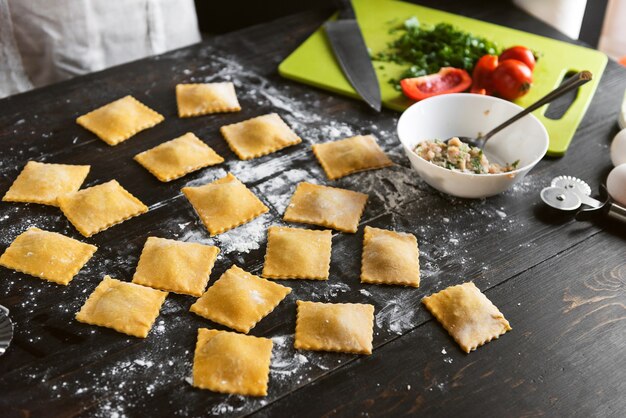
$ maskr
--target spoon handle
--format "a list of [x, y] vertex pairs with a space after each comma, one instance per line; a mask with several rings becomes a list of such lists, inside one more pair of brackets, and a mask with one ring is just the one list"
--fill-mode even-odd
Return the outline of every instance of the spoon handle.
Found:
[[558, 87], [528, 107], [511, 118], [507, 120], [481, 137], [480, 139], [484, 141], [521, 118], [561, 96], [583, 85], [592, 79], [592, 73], [588, 71], [581, 71], [569, 78]]

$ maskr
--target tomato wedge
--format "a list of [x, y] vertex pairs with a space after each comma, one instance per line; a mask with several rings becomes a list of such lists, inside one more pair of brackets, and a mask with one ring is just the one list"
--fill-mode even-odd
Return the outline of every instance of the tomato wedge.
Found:
[[473, 81], [470, 76], [465, 70], [451, 67], [442, 67], [438, 73], [420, 77], [401, 79], [400, 84], [404, 95], [413, 100], [419, 101], [429, 97], [444, 94], [462, 92], [468, 89]]

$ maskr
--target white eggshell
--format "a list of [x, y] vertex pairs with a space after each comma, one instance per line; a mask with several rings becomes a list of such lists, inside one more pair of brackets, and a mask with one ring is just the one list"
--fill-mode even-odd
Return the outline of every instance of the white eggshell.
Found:
[[613, 169], [609, 174], [606, 183], [608, 192], [615, 201], [621, 205], [626, 206], [626, 164], [621, 164]]
[[614, 166], [617, 166], [626, 163], [626, 129], [622, 129], [614, 138], [611, 144], [610, 151], [611, 160]]

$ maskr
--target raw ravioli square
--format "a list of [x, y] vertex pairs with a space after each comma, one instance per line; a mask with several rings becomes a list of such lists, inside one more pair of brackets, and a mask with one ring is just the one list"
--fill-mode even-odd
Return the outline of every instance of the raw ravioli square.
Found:
[[31, 227], [16, 238], [0, 257], [0, 265], [36, 277], [63, 285], [67, 285], [94, 254], [97, 249], [94, 245], [87, 244], [60, 234]]
[[58, 200], [60, 209], [81, 234], [88, 237], [137, 215], [147, 212], [148, 208], [140, 201], [122, 187], [115, 179], [108, 182], [61, 196]]
[[372, 350], [374, 311], [374, 306], [367, 304], [343, 303], [326, 303], [312, 302], [297, 300], [297, 316], [294, 347], [297, 349], [323, 351], [332, 351], [363, 354], [371, 354]]
[[473, 282], [468, 282], [463, 284], [449, 287], [439, 292], [422, 299], [422, 302], [426, 307], [448, 332], [466, 353], [468, 353], [511, 330], [509, 323], [495, 305], [477, 288]]
[[29, 161], [13, 183], [2, 199], [3, 201], [16, 202], [36, 203], [50, 205], [58, 207], [57, 198], [62, 195], [79, 190], [80, 187], [89, 173], [90, 165], [74, 165], [43, 163], [33, 161]]
[[241, 109], [237, 99], [234, 84], [230, 82], [220, 82], [218, 83], [190, 84], [180, 84], [176, 85], [176, 95], [179, 117], [191, 117], [214, 113], [240, 111]]
[[141, 254], [132, 282], [138, 284], [170, 292], [195, 296], [201, 296], [206, 288], [212, 268], [220, 250], [216, 247], [196, 243], [184, 242], [154, 237], [148, 237]]
[[362, 257], [361, 282], [366, 283], [401, 285], [419, 287], [420, 281], [418, 242], [413, 234], [402, 233], [365, 226]]
[[76, 319], [80, 322], [110, 328], [122, 333], [142, 338], [147, 336], [159, 314], [160, 309], [168, 293], [158, 290], [132, 283], [124, 282], [114, 279], [107, 275], [98, 285], [77, 314]]
[[331, 257], [332, 233], [329, 229], [321, 231], [277, 226], [273, 226], [268, 229], [268, 240], [264, 266], [262, 276], [277, 279], [286, 279], [290, 278], [328, 280]]
[[266, 396], [269, 378], [269, 372], [273, 343], [271, 339], [244, 335], [231, 332], [199, 328], [198, 337], [194, 356], [193, 371], [193, 386], [217, 392], [253, 396]]
[[356, 172], [381, 168], [393, 165], [393, 163], [382, 150], [377, 143], [376, 139], [373, 135], [359, 136], [361, 135], [321, 144], [316, 144], [312, 146], [313, 152], [330, 180], [334, 180]]
[[345, 232], [355, 233], [361, 216], [365, 207], [368, 196], [365, 194], [349, 190], [301, 182], [297, 187], [286, 210], [283, 218], [285, 221], [312, 224], [330, 228]]
[[251, 274], [236, 266], [232, 266], [191, 306], [190, 311], [210, 320], [247, 334], [260, 320], [266, 316], [291, 292], [289, 288]]
[[234, 124], [223, 126], [219, 129], [232, 150], [241, 160], [246, 160], [269, 154], [289, 146], [297, 144], [302, 141], [281, 118], [276, 113], [271, 113]]
[[181, 190], [195, 209], [211, 236], [219, 234], [248, 222], [270, 210], [242, 183], [230, 172], [226, 176], [205, 185], [194, 187], [185, 187]]
[[141, 131], [152, 127], [163, 121], [164, 117], [129, 95], [101, 107], [77, 118], [76, 122], [88, 130], [92, 132], [109, 145], [113, 146], [130, 138], [137, 133]]
[[134, 159], [162, 182], [166, 182], [174, 180], [201, 168], [222, 163], [224, 159], [192, 133], [187, 133], [179, 137], [161, 144], [153, 148], [136, 155]]

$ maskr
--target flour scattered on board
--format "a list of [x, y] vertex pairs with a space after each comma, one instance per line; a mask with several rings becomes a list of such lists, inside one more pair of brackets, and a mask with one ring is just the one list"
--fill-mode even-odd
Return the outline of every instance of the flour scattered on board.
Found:
[[274, 347], [272, 361], [270, 367], [270, 372], [271, 378], [283, 379], [283, 380], [297, 373], [301, 372], [303, 368], [307, 365], [308, 359], [302, 354], [293, 348], [293, 336], [289, 335], [281, 335], [283, 336], [271, 337], [274, 343]]
[[386, 169], [363, 172], [356, 176], [349, 176], [342, 179], [337, 182], [337, 186], [359, 191], [368, 194], [370, 201], [375, 200], [377, 204], [372, 206], [383, 206], [381, 212], [386, 212], [398, 208], [403, 204], [419, 198], [420, 192], [420, 187], [423, 187], [423, 182], [412, 169], [407, 167], [397, 165]]
[[210, 169], [202, 171], [202, 176], [195, 179], [187, 183], [184, 187], [195, 187], [202, 186], [209, 183], [214, 181], [227, 175], [227, 171], [222, 168], [218, 168], [214, 169]]
[[[95, 367], [91, 367], [85, 372], [89, 378], [89, 386], [84, 386], [84, 382], [73, 381], [71, 377], [62, 377], [51, 387], [53, 396], [59, 399], [69, 396], [77, 397], [83, 400], [97, 400], [95, 408], [88, 411], [88, 415], [98, 418], [122, 417], [134, 416], [141, 407], [150, 400], [160, 386], [174, 383], [180, 380], [178, 364], [157, 363], [152, 358], [150, 353], [147, 349], [148, 353], [131, 361], [124, 360], [105, 364], [99, 364]], [[180, 360], [177, 362], [186, 368], [191, 366]], [[149, 380], [144, 379], [146, 375], [150, 376]], [[134, 413], [130, 413], [131, 409]]]
[[176, 239], [187, 242], [195, 242], [219, 247], [221, 252], [220, 255], [234, 253], [247, 253], [260, 248], [260, 245], [264, 242], [267, 229], [273, 222], [271, 214], [264, 214], [248, 223], [213, 237], [211, 237], [200, 221], [185, 224], [181, 223], [177, 225], [184, 225], [179, 233], [176, 234]]
[[133, 361], [135, 362], [134, 363], [140, 366], [148, 368], [152, 367], [154, 363], [152, 361], [141, 359], [137, 359]]
[[271, 214], [264, 214], [250, 222], [234, 229], [218, 235], [215, 237], [216, 245], [226, 254], [233, 252], [246, 253], [260, 248], [261, 243], [264, 241], [267, 229], [273, 222]]
[[276, 211], [280, 215], [284, 214], [285, 209], [286, 209], [298, 183], [304, 181], [311, 183], [319, 183], [318, 179], [306, 170], [302, 169], [296, 168], [284, 172], [264, 182], [255, 188], [259, 195], [263, 196]]
[[415, 326], [415, 322], [416, 310], [406, 308], [412, 306], [411, 299], [416, 299], [416, 295], [409, 291], [400, 292], [393, 298], [384, 302], [383, 307], [378, 310], [375, 314], [375, 323], [378, 328], [386, 329], [395, 334], [401, 334]]

